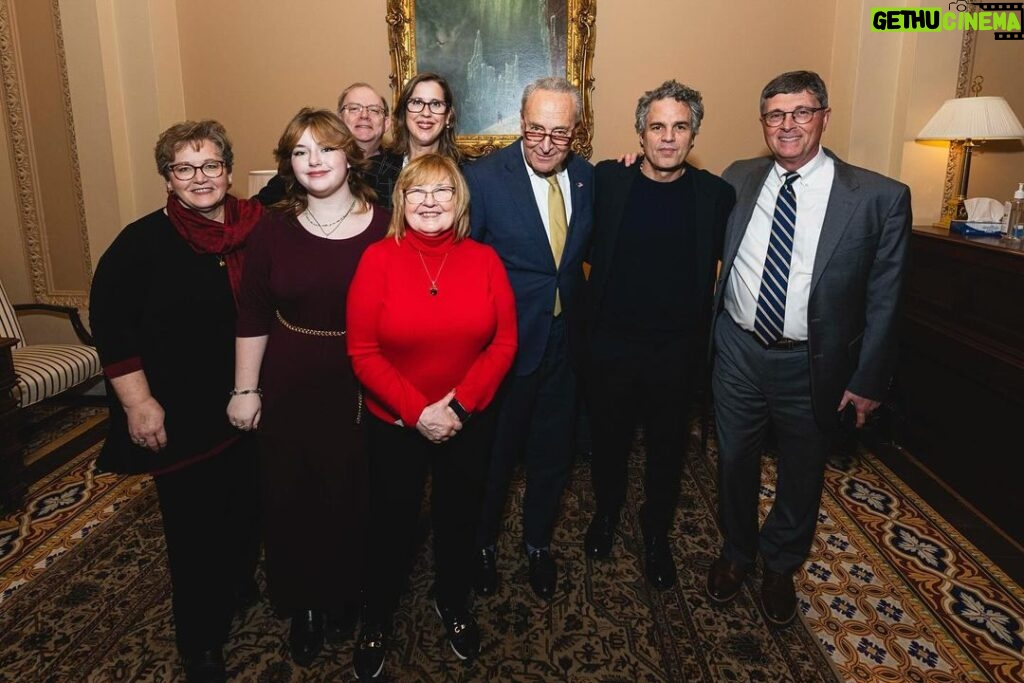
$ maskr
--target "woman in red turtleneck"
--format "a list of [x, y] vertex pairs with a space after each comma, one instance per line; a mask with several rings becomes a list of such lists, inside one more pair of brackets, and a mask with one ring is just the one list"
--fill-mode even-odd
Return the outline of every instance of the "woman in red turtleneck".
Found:
[[393, 194], [394, 210], [387, 238], [366, 249], [350, 287], [347, 304], [347, 343], [355, 374], [366, 390], [370, 464], [371, 536], [364, 622], [353, 658], [359, 678], [373, 678], [382, 670], [392, 613], [411, 566], [415, 525], [427, 474], [432, 476], [431, 514], [434, 534], [436, 608], [450, 636], [452, 648], [461, 659], [474, 657], [479, 651], [479, 631], [465, 604], [470, 587], [475, 533], [495, 415], [490, 404], [517, 351], [514, 297], [501, 261], [493, 250], [468, 238], [468, 189], [455, 163], [441, 155], [429, 154], [411, 161], [400, 175]]

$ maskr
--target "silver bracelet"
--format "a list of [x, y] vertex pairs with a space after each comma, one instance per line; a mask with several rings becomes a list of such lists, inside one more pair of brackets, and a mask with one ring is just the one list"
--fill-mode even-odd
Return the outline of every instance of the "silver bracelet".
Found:
[[235, 396], [251, 394], [256, 394], [262, 397], [262, 389], [258, 388], [252, 389], [232, 389], [229, 393], [230, 396]]

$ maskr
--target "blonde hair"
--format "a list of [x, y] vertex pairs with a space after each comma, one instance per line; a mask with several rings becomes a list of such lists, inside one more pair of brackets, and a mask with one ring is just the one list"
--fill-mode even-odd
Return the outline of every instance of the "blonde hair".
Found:
[[406, 227], [405, 210], [406, 206], [405, 192], [414, 186], [448, 177], [455, 190], [453, 200], [453, 211], [455, 215], [453, 226], [456, 241], [464, 239], [470, 233], [469, 210], [469, 189], [456, 163], [448, 157], [440, 154], [430, 153], [421, 156], [409, 162], [398, 176], [392, 195], [393, 208], [387, 236], [394, 236], [397, 242], [405, 236]]

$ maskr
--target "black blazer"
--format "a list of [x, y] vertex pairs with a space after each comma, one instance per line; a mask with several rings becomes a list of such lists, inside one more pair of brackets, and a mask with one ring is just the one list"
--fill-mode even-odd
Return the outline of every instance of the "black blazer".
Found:
[[[639, 163], [628, 167], [614, 160], [605, 160], [595, 166], [595, 197], [594, 226], [589, 259], [591, 270], [585, 287], [586, 317], [587, 331], [591, 332], [603, 304], [627, 201], [634, 182], [641, 172]], [[698, 328], [694, 339], [706, 340], [711, 321], [711, 308], [717, 263], [721, 257], [725, 227], [735, 200], [733, 188], [720, 178], [706, 171], [686, 164], [686, 173], [693, 174], [697, 200], [696, 211], [696, 229], [697, 269], [693, 272], [702, 312], [700, 318], [693, 322]], [[698, 348], [708, 348], [706, 342]]]

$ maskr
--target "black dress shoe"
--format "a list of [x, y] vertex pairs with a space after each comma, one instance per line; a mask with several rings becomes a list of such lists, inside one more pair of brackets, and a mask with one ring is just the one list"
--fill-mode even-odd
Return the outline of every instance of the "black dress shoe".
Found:
[[496, 564], [495, 552], [487, 547], [479, 550], [475, 572], [474, 586], [476, 595], [481, 596], [491, 596], [495, 594], [497, 590], [498, 578]]
[[312, 663], [322, 650], [324, 642], [324, 613], [314, 610], [302, 610], [293, 614], [291, 622], [289, 641], [292, 659], [298, 666], [307, 667]]
[[713, 562], [708, 574], [706, 584], [706, 595], [715, 603], [721, 605], [731, 602], [738, 594], [742, 586], [748, 570], [747, 567], [734, 563], [721, 556]]
[[354, 604], [346, 604], [341, 610], [328, 610], [325, 616], [325, 642], [336, 646], [353, 637], [359, 614], [359, 607]]
[[546, 601], [551, 600], [555, 593], [557, 580], [557, 567], [548, 549], [534, 549], [529, 555], [529, 582], [537, 596]]
[[788, 625], [794, 619], [796, 611], [796, 600], [794, 584], [790, 573], [778, 573], [765, 569], [763, 573], [761, 592], [761, 598], [762, 608], [767, 619], [773, 625], [781, 627]]
[[609, 557], [612, 548], [614, 532], [617, 524], [617, 518], [611, 515], [595, 514], [587, 530], [585, 537], [585, 550], [588, 556], [595, 559], [604, 559]]
[[434, 607], [448, 634], [451, 648], [458, 657], [463, 660], [471, 660], [477, 657], [480, 651], [480, 634], [479, 629], [471, 613], [464, 608], [460, 609], [452, 607], [442, 606], [435, 598]]
[[222, 649], [218, 648], [206, 650], [184, 657], [185, 673], [185, 680], [189, 683], [226, 683], [227, 679]]
[[662, 536], [648, 539], [645, 544], [645, 575], [649, 583], [659, 590], [666, 590], [674, 586], [677, 580], [677, 570], [666, 537]]
[[376, 679], [383, 670], [388, 642], [388, 635], [386, 631], [380, 624], [364, 622], [359, 637], [353, 649], [353, 666], [357, 679], [361, 681]]

